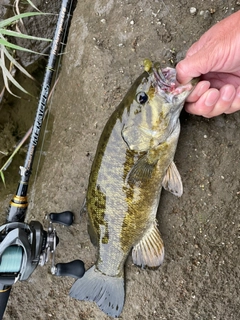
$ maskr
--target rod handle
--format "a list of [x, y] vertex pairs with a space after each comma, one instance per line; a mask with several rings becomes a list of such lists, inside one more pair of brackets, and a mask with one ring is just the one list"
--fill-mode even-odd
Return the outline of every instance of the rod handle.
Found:
[[7, 287], [3, 289], [0, 289], [0, 320], [4, 319], [3, 318], [4, 313], [6, 308], [10, 293], [11, 289], [11, 286]]

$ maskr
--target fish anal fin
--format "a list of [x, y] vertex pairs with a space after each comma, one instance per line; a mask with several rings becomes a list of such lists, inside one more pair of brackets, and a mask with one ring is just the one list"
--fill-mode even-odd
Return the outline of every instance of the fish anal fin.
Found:
[[183, 192], [183, 187], [181, 177], [179, 172], [174, 162], [172, 161], [167, 170], [163, 180], [162, 185], [164, 188], [166, 190], [179, 197], [181, 197]]
[[138, 244], [133, 247], [132, 254], [133, 263], [144, 268], [145, 267], [155, 268], [160, 266], [162, 264], [164, 257], [164, 247], [163, 242], [161, 238], [160, 233], [156, 225], [155, 223], [141, 240]]

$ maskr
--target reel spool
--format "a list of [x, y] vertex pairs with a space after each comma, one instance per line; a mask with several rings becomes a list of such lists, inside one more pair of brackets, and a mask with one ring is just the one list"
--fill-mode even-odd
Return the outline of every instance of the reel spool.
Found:
[[53, 223], [57, 223], [69, 226], [73, 223], [73, 214], [69, 210], [58, 214], [52, 213], [48, 216], [49, 222], [48, 231], [44, 230], [40, 222], [36, 221], [32, 221], [28, 224], [21, 222], [11, 222], [0, 226], [0, 284], [3, 286], [10, 286], [19, 280], [22, 281], [28, 279], [38, 265], [44, 266], [51, 257], [52, 259], [52, 265], [51, 270], [52, 274], [59, 276], [70, 276], [76, 278], [82, 277], [85, 272], [84, 265], [81, 260], [77, 260], [67, 263], [60, 263], [55, 266], [54, 263], [54, 254], [59, 240], [55, 228], [53, 228]]
[[4, 251], [1, 257], [0, 266], [0, 274], [7, 273], [17, 273], [19, 272], [21, 268], [23, 255], [23, 251], [21, 247], [19, 246], [10, 246]]

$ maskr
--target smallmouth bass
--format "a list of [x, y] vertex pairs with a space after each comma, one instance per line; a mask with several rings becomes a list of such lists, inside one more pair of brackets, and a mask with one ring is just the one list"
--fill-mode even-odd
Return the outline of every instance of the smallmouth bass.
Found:
[[105, 126], [101, 135], [91, 170], [86, 200], [89, 219], [89, 232], [92, 242], [98, 246], [98, 259], [95, 265], [90, 268], [81, 279], [76, 280], [71, 289], [70, 295], [76, 299], [95, 301], [101, 310], [112, 317], [118, 317], [121, 313], [124, 303], [125, 296], [124, 287], [124, 264], [131, 249], [133, 262], [138, 266], [154, 268], [160, 266], [164, 257], [164, 249], [163, 242], [157, 227], [156, 215], [162, 187], [178, 196], [182, 195], [183, 189], [180, 175], [173, 161], [180, 131], [179, 116], [187, 97], [197, 83], [196, 78], [186, 85], [179, 85], [176, 80], [176, 71], [172, 68], [161, 69], [158, 63], [153, 64], [147, 58], [144, 62], [145, 71], [134, 83], [122, 101], [110, 117]]

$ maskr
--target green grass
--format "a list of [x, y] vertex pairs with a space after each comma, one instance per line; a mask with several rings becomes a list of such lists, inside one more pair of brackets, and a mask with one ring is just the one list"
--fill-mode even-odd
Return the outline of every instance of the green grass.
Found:
[[51, 41], [51, 39], [36, 37], [24, 34], [18, 31], [9, 30], [7, 28], [16, 24], [22, 19], [27, 17], [38, 16], [46, 13], [36, 12], [28, 12], [26, 13], [19, 14], [7, 19], [0, 21], [0, 66], [2, 70], [2, 75], [5, 86], [8, 92], [15, 96], [10, 89], [9, 83], [13, 84], [20, 90], [25, 93], [28, 93], [14, 78], [8, 68], [9, 63], [14, 66], [22, 72], [27, 76], [33, 78], [27, 71], [24, 67], [19, 64], [14, 56], [14, 52], [17, 50], [25, 51], [31, 53], [39, 54], [39, 53], [21, 46], [12, 43], [9, 39], [10, 37], [21, 38], [31, 40], [47, 41]]
[[[0, 103], [3, 96], [5, 89], [11, 94], [19, 98], [21, 98], [13, 93], [10, 88], [11, 83], [21, 91], [25, 93], [29, 94], [15, 79], [11, 72], [14, 67], [31, 79], [34, 79], [21, 64], [16, 59], [18, 50], [24, 51], [29, 53], [42, 54], [29, 49], [15, 44], [11, 42], [11, 38], [21, 38], [29, 40], [48, 41], [53, 41], [50, 39], [35, 37], [30, 35], [24, 34], [19, 31], [11, 30], [19, 23], [23, 23], [21, 19], [47, 14], [39, 11], [30, 0], [27, 0], [31, 6], [39, 12], [33, 12], [20, 13], [18, 8], [19, 0], [16, 0], [16, 10], [17, 14], [7, 19], [0, 21], [0, 66], [2, 71], [2, 75], [4, 84], [4, 88], [0, 88]], [[0, 177], [5, 187], [5, 179], [3, 171], [7, 169], [8, 166], [11, 162], [16, 153], [18, 152], [22, 145], [30, 134], [29, 131], [16, 148], [7, 161], [0, 169]], [[20, 28], [15, 28], [17, 30]]]

